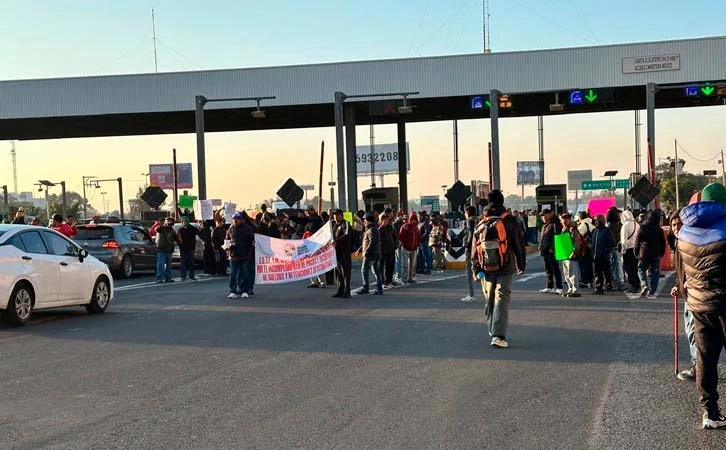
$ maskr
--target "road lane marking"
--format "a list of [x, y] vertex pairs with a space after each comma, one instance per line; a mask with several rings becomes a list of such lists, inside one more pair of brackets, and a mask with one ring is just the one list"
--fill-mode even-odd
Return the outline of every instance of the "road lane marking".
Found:
[[180, 278], [174, 278], [175, 282], [173, 283], [158, 283], [155, 281], [151, 282], [147, 282], [129, 285], [125, 285], [114, 289], [115, 292], [119, 292], [135, 290], [150, 287], [174, 286], [191, 284], [204, 282], [216, 280], [227, 280], [226, 278], [218, 277], [211, 277], [209, 278], [200, 278], [195, 281], [188, 281], [182, 282]]
[[516, 278], [515, 282], [520, 283], [529, 281], [533, 279], [545, 276], [547, 274], [544, 272], [539, 272], [537, 273], [525, 274], [520, 276]]

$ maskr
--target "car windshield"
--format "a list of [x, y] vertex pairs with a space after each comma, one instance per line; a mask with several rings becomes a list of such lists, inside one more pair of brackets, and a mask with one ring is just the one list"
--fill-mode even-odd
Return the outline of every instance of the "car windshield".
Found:
[[78, 228], [78, 233], [74, 236], [74, 240], [79, 241], [106, 240], [113, 239], [114, 235], [113, 229], [110, 227], [89, 227], [85, 226]]

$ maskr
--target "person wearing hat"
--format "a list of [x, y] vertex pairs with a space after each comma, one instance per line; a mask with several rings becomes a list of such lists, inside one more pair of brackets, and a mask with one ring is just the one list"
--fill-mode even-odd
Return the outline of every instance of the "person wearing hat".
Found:
[[362, 249], [361, 252], [363, 257], [362, 268], [362, 279], [363, 285], [356, 293], [360, 295], [369, 294], [369, 284], [370, 270], [372, 268], [376, 277], [377, 287], [374, 295], [383, 295], [383, 279], [380, 262], [381, 256], [381, 249], [380, 232], [375, 217], [371, 212], [365, 215], [365, 231], [363, 237]]
[[551, 209], [547, 208], [542, 210], [541, 216], [543, 223], [539, 246], [539, 253], [544, 260], [546, 277], [546, 287], [539, 292], [544, 293], [554, 293], [560, 295], [563, 293], [563, 285], [562, 274], [558, 263], [555, 258], [554, 245], [555, 235], [562, 233], [562, 225]]
[[177, 231], [180, 254], [180, 264], [181, 280], [186, 281], [188, 273], [190, 281], [196, 281], [195, 274], [194, 259], [196, 247], [196, 241], [200, 231], [195, 227], [191, 225], [189, 217], [183, 216], [181, 219], [182, 223], [182, 227]]
[[344, 215], [342, 209], [335, 209], [332, 214], [333, 220], [333, 243], [336, 252], [337, 266], [336, 271], [338, 283], [338, 290], [332, 297], [346, 299], [351, 298], [351, 290], [350, 285], [351, 281], [352, 261], [352, 245], [351, 226], [344, 219]]
[[250, 217], [244, 212], [237, 212], [233, 217], [233, 223], [227, 232], [226, 239], [229, 243], [230, 278], [229, 281], [230, 292], [228, 299], [248, 298], [253, 289], [255, 273], [254, 266], [254, 228], [252, 227]]
[[23, 207], [19, 207], [17, 211], [15, 216], [12, 222], [12, 224], [18, 224], [23, 225], [25, 224], [25, 220], [24, 209]]
[[172, 255], [178, 242], [178, 238], [173, 228], [174, 221], [172, 217], [167, 217], [164, 221], [156, 230], [157, 265], [156, 270], [156, 282], [160, 283], [164, 282], [169, 283], [173, 282], [172, 275]]
[[687, 309], [693, 314], [697, 354], [696, 369], [696, 383], [703, 412], [702, 425], [704, 429], [726, 428], [726, 419], [719, 409], [718, 400], [718, 364], [720, 355], [726, 343], [726, 188], [721, 183], [711, 183], [701, 191], [701, 201], [691, 204], [683, 209], [680, 214], [683, 225], [679, 232], [677, 245], [685, 275], [684, 289], [687, 295]]
[[77, 234], [77, 229], [65, 222], [60, 214], [55, 214], [52, 219], [51, 228], [69, 238], [71, 238]]

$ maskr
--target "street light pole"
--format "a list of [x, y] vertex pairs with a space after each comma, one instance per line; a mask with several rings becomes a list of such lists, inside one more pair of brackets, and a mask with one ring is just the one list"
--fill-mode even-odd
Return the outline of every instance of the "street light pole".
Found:
[[678, 153], [678, 143], [676, 139], [674, 139], [674, 150], [675, 154], [674, 167], [675, 178], [676, 202], [675, 208], [677, 211], [680, 206], [679, 183], [679, 169], [678, 164], [679, 166]]
[[726, 163], [724, 160], [724, 151], [722, 148], [721, 153], [721, 159], [719, 162], [721, 163], [722, 167], [722, 181], [725, 186], [726, 184], [726, 172], [725, 167], [724, 169]]
[[86, 189], [88, 182], [92, 179], [97, 178], [94, 176], [84, 176], [82, 177], [83, 181], [83, 198], [84, 202], [83, 206], [84, 210], [84, 219], [88, 219], [87, 205], [88, 199], [87, 201], [87, 196]]

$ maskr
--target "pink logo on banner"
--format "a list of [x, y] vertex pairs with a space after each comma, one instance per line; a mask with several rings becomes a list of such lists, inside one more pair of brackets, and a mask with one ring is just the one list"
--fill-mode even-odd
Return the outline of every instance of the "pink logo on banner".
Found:
[[595, 217], [598, 215], [606, 215], [609, 208], [615, 206], [616, 206], [616, 198], [605, 198], [603, 199], [592, 199], [588, 201], [587, 209], [588, 213], [591, 217]]

